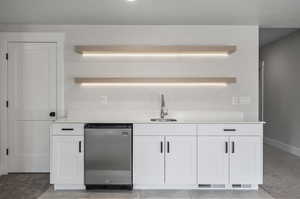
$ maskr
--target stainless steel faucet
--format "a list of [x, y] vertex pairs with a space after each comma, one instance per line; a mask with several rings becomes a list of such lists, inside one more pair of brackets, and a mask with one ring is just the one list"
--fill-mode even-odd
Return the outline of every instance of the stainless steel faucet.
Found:
[[166, 107], [165, 99], [163, 94], [161, 94], [161, 105], [160, 114], [160, 118], [154, 118], [150, 119], [150, 121], [155, 122], [176, 122], [177, 120], [173, 118], [166, 118], [164, 117], [168, 115], [168, 109]]
[[166, 105], [165, 101], [164, 94], [161, 94], [161, 105], [160, 118], [163, 119], [168, 115], [168, 110], [166, 109]]

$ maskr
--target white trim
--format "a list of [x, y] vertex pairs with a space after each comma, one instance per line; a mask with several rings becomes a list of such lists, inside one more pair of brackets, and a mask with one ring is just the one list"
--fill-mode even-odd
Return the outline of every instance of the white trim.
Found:
[[84, 190], [86, 189], [85, 185], [81, 185], [75, 184], [76, 185], [68, 184], [69, 185], [61, 184], [55, 184], [54, 186], [54, 190]]
[[138, 184], [134, 184], [133, 187], [133, 189], [138, 190], [143, 190], [141, 189], [150, 190], [167, 190], [165, 189], [173, 190], [177, 190], [181, 189], [184, 190], [188, 190], [199, 189], [197, 184], [193, 185], [165, 185], [167, 184], [160, 185], [162, 184], [158, 185], [148, 185]]
[[7, 162], [6, 149], [8, 144], [7, 135], [7, 109], [5, 103], [7, 99], [7, 60], [5, 59], [5, 55], [8, 51], [7, 46], [8, 42], [50, 42], [57, 43], [57, 118], [61, 118], [65, 116], [64, 101], [64, 41], [65, 35], [64, 33], [50, 32], [0, 32], [0, 112], [0, 172], [0, 176], [6, 174], [7, 174]]
[[290, 145], [274, 139], [265, 137], [264, 139], [264, 143], [268, 144], [275, 147], [292, 154], [300, 157], [300, 148]]
[[7, 99], [7, 62], [5, 56], [7, 52], [7, 43], [2, 36], [2, 34], [0, 34], [0, 142], [0, 171], [0, 175], [2, 175], [6, 174], [6, 158], [7, 138], [7, 110], [5, 102]]
[[241, 187], [235, 188], [234, 186], [233, 188], [231, 184], [225, 184], [224, 188], [218, 188], [214, 187], [208, 188], [204, 188], [198, 187], [198, 185], [197, 184], [193, 185], [148, 185], [134, 184], [133, 187], [134, 190], [258, 190], [258, 184], [251, 184], [251, 187], [247, 188]]

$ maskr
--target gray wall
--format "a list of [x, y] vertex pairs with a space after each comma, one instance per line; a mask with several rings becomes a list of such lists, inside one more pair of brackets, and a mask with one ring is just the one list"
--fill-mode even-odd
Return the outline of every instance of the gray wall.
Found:
[[264, 73], [264, 119], [267, 123], [265, 130], [265, 137], [273, 139], [296, 147], [300, 147], [300, 91], [299, 87], [300, 83], [300, 30], [280, 40], [267, 45], [261, 48], [260, 59], [265, 62]]

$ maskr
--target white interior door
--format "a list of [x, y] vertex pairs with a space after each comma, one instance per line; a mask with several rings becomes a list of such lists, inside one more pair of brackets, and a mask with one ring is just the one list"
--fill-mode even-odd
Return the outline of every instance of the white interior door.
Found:
[[169, 185], [193, 185], [197, 183], [197, 140], [196, 136], [167, 136], [166, 139], [165, 173], [165, 183]]
[[135, 185], [160, 185], [164, 184], [164, 149], [163, 151], [164, 137], [162, 136], [134, 136], [133, 141], [133, 148], [134, 146], [133, 155], [133, 180]]
[[237, 136], [229, 138], [231, 142], [230, 165], [230, 184], [262, 184], [262, 157], [261, 159], [262, 151], [262, 145], [260, 136]]
[[49, 172], [49, 126], [54, 117], [49, 116], [49, 112], [56, 112], [56, 76], [57, 66], [56, 43], [20, 43], [14, 42], [8, 44], [8, 52], [9, 56], [8, 63], [8, 98], [9, 102], [8, 117], [8, 133], [9, 145], [8, 168], [8, 172]]
[[226, 136], [199, 136], [198, 139], [198, 184], [228, 184], [229, 178], [228, 174], [229, 168], [229, 138]]

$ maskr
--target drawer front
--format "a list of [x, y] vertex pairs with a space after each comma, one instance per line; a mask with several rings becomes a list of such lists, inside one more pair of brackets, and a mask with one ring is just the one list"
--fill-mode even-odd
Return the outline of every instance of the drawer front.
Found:
[[198, 125], [198, 134], [201, 135], [238, 135], [236, 134], [245, 135], [259, 135], [263, 133], [263, 124], [220, 124], [206, 125], [202, 124], [204, 125]]
[[135, 124], [134, 127], [134, 135], [197, 135], [197, 125], [193, 124]]
[[67, 123], [63, 123], [61, 124], [53, 124], [52, 127], [52, 135], [67, 135], [65, 136], [72, 135], [84, 135], [84, 124], [77, 124]]

